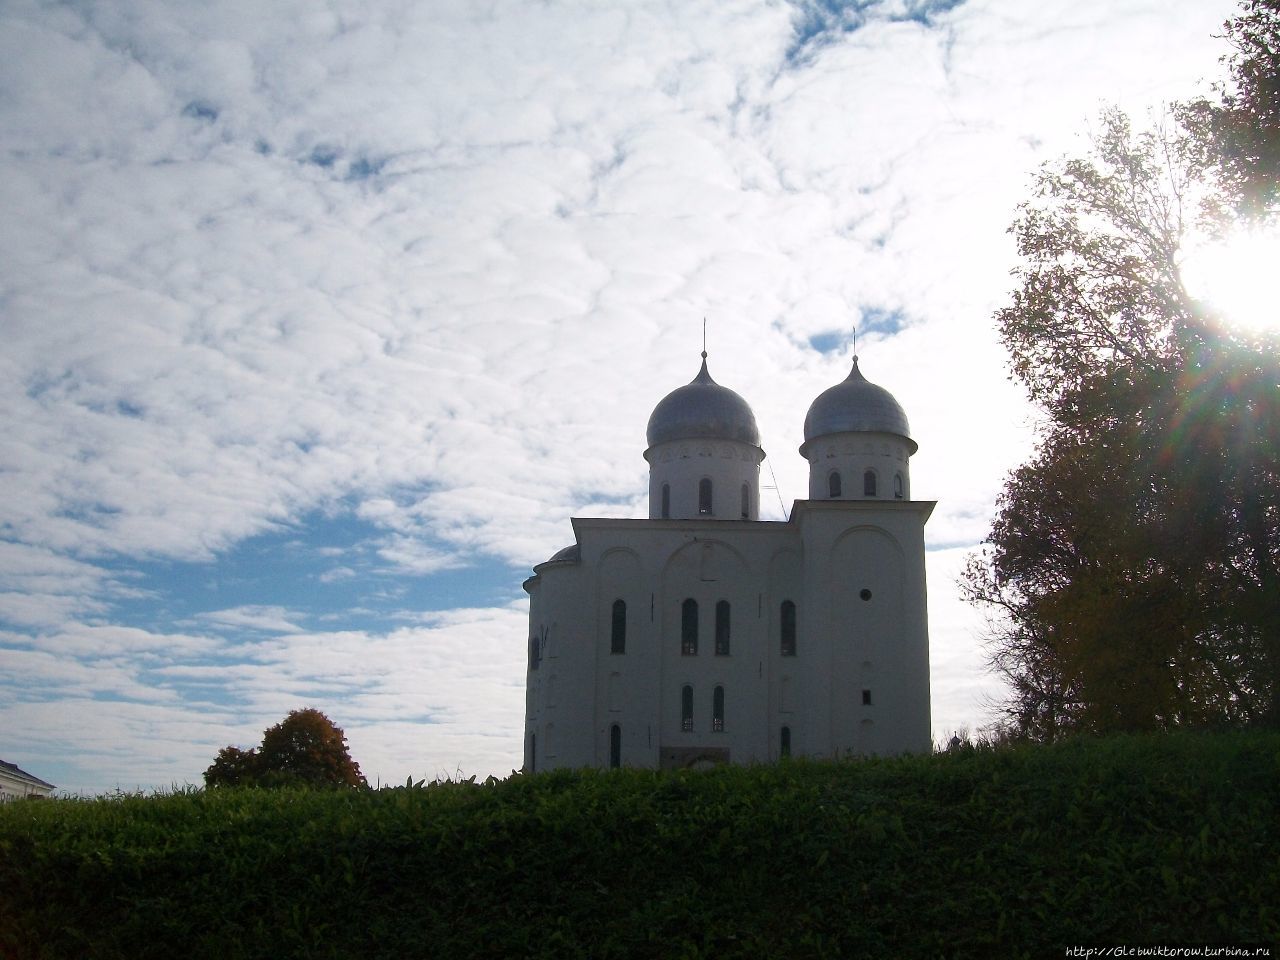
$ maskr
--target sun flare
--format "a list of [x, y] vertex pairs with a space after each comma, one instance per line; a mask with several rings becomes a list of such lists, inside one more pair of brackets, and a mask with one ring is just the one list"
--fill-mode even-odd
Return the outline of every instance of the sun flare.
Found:
[[1209, 305], [1226, 325], [1250, 331], [1280, 331], [1280, 299], [1276, 296], [1280, 285], [1280, 231], [1239, 233], [1220, 240], [1207, 240], [1189, 248], [1182, 266], [1183, 279], [1189, 293]]

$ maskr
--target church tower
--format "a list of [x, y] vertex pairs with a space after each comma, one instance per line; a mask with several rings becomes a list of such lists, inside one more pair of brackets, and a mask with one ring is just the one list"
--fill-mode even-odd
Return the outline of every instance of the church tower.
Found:
[[649, 519], [718, 519], [757, 520], [759, 503], [759, 468], [764, 456], [754, 415], [743, 397], [714, 381], [708, 371], [706, 351], [702, 352], [702, 367], [694, 380], [664, 397], [655, 408], [648, 423], [645, 459], [650, 463]]
[[898, 500], [910, 500], [909, 457], [917, 451], [917, 444], [910, 438], [907, 418], [901, 407], [888, 391], [866, 380], [858, 367], [858, 357], [854, 355], [851, 373], [844, 381], [826, 390], [815, 399], [806, 416], [800, 454], [810, 463], [809, 496], [810, 500], [891, 498]]
[[928, 650], [923, 530], [934, 503], [910, 500], [909, 458], [917, 449], [902, 408], [888, 391], [864, 379], [855, 356], [850, 375], [815, 398], [805, 419], [800, 453], [809, 461], [809, 499], [796, 502], [787, 521], [759, 520], [759, 471], [764, 455], [754, 415], [744, 398], [711, 378], [705, 350], [697, 377], [661, 398], [648, 421], [645, 456], [650, 468], [648, 520], [574, 518], [575, 542], [536, 567], [524, 586], [531, 599], [525, 747], [525, 770], [580, 766], [688, 767], [723, 762], [760, 762], [792, 755], [837, 757], [930, 749]]

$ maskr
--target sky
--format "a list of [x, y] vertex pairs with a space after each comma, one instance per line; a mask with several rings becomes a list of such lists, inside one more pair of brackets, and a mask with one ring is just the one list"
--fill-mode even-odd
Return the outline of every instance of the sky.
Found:
[[836, 0], [237, 2], [1, 0], [0, 30], [0, 757], [72, 794], [195, 785], [222, 745], [252, 746], [291, 709], [316, 706], [337, 722], [370, 782], [508, 773], [521, 765], [529, 568], [572, 541], [570, 516], [646, 516], [645, 424], [658, 400], [697, 374], [704, 316], [711, 374], [753, 405], [767, 455], [761, 516], [779, 520], [807, 490], [807, 466], [797, 452], [809, 403], [847, 375], [855, 328], [861, 371], [902, 403], [920, 450], [911, 463], [913, 496], [939, 502], [927, 527], [934, 738], [987, 724], [1001, 687], [983, 665], [984, 615], [961, 602], [955, 578], [987, 530], [1005, 473], [1030, 455], [1036, 417], [1008, 373], [991, 314], [1009, 299], [1015, 255], [1007, 229], [1040, 163], [1083, 150], [1101, 107], [1115, 103], [1141, 117], [1222, 77], [1220, 25], [1236, 8], [1218, 0]]

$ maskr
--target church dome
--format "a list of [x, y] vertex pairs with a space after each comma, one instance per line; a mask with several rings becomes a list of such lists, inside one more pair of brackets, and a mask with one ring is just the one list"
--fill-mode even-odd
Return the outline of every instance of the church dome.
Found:
[[760, 438], [753, 412], [745, 400], [737, 393], [716, 383], [709, 374], [704, 351], [700, 373], [690, 383], [671, 392], [658, 403], [649, 420], [647, 428], [647, 442], [650, 447], [670, 441], [700, 439], [734, 440], [759, 446]]
[[801, 449], [802, 455], [810, 442], [817, 438], [833, 434], [853, 432], [871, 432], [895, 435], [907, 439], [914, 454], [916, 445], [910, 436], [908, 421], [904, 411], [889, 391], [866, 380], [860, 371], [856, 355], [850, 374], [843, 382], [831, 387], [818, 396], [809, 408], [804, 425], [804, 445]]
[[580, 562], [581, 558], [580, 544], [575, 543], [565, 547], [555, 553], [546, 561], [547, 563], [566, 562]]

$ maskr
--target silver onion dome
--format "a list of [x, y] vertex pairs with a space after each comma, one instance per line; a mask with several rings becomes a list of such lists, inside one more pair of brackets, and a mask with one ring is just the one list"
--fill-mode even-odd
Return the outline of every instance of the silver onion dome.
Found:
[[818, 396], [810, 406], [804, 425], [804, 445], [800, 448], [803, 456], [809, 443], [816, 438], [838, 433], [857, 432], [875, 432], [900, 436], [908, 441], [912, 454], [918, 446], [911, 438], [906, 413], [888, 390], [866, 380], [859, 369], [856, 355], [850, 374], [843, 382], [831, 387]]
[[671, 392], [658, 403], [647, 423], [647, 442], [650, 447], [673, 440], [712, 439], [739, 441], [759, 446], [760, 438], [753, 412], [745, 400], [737, 393], [716, 383], [710, 376], [704, 351], [701, 370], [692, 382]]

